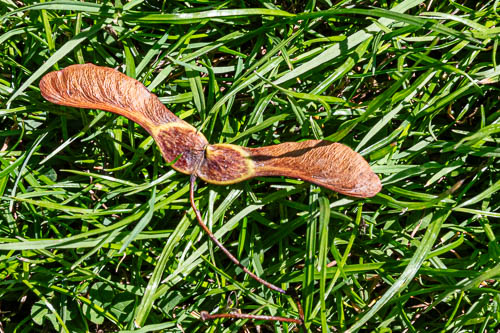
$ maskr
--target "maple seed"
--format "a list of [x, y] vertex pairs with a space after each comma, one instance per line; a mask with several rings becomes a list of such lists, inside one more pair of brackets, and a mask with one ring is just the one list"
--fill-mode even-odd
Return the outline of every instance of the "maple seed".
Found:
[[[198, 177], [211, 184], [232, 184], [258, 176], [282, 176], [298, 178], [344, 194], [356, 197], [372, 197], [382, 189], [380, 180], [363, 157], [345, 145], [322, 140], [308, 140], [300, 142], [290, 142], [257, 148], [248, 148], [230, 144], [218, 144], [210, 145], [204, 135], [191, 125], [175, 116], [151, 93], [140, 82], [110, 68], [87, 64], [83, 65], [73, 65], [59, 71], [46, 74], [40, 81], [40, 91], [44, 98], [53, 103], [66, 106], [105, 110], [124, 116], [137, 123], [150, 133], [158, 145], [163, 157], [169, 163], [176, 161], [171, 167], [190, 176], [190, 201], [198, 222], [215, 244], [237, 265], [253, 278], [267, 287], [284, 294], [290, 293], [260, 278], [243, 266], [215, 237], [204, 223], [201, 214], [195, 205], [194, 194], [195, 179]], [[210, 315], [206, 312], [201, 313], [202, 320], [221, 318], [247, 318], [257, 320], [270, 320], [294, 323], [302, 326], [304, 317], [300, 302], [296, 301], [300, 319], [294, 319], [272, 316], [251, 315], [236, 313]]]
[[248, 148], [230, 144], [218, 144], [210, 145], [204, 135], [191, 125], [177, 117], [164, 106], [155, 95], [151, 93], [139, 82], [111, 68], [96, 66], [92, 64], [70, 66], [62, 70], [46, 74], [40, 82], [40, 89], [44, 98], [53, 103], [75, 107], [100, 109], [112, 112], [126, 117], [142, 126], [151, 134], [157, 143], [164, 158], [169, 163], [177, 159], [172, 168], [186, 174], [193, 174], [209, 183], [223, 185], [232, 184], [258, 176], [283, 176], [301, 179], [343, 194], [356, 197], [372, 197], [381, 190], [381, 181], [362, 157], [345, 145], [322, 140], [308, 140], [300, 142], [288, 142], [276, 145], [256, 148]]

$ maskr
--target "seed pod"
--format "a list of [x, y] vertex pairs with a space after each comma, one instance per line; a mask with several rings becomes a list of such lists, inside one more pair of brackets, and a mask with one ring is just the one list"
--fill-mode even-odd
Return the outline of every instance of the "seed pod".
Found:
[[81, 108], [94, 108], [108, 111], [124, 116], [137, 123], [148, 131], [157, 143], [164, 158], [169, 163], [178, 158], [173, 168], [187, 174], [193, 174], [209, 183], [216, 184], [232, 184], [258, 176], [283, 176], [301, 179], [350, 196], [359, 197], [372, 197], [382, 189], [380, 179], [374, 174], [369, 165], [360, 155], [344, 145], [322, 140], [310, 140], [299, 142], [290, 142], [258, 148], [249, 148], [228, 144], [218, 144], [210, 145], [204, 136], [188, 123], [178, 118], [165, 107], [154, 94], [150, 93], [141, 83], [113, 69], [90, 64], [70, 66], [60, 71], [48, 73], [40, 82], [40, 87], [43, 97], [52, 103]]

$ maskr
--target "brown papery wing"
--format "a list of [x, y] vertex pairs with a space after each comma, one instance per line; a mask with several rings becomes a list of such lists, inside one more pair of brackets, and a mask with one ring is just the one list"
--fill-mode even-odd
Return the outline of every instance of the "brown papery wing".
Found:
[[347, 195], [357, 197], [371, 197], [377, 194], [381, 189], [381, 184], [380, 180], [363, 157], [348, 147], [342, 144], [318, 140], [310, 140], [301, 142], [292, 142], [258, 148], [245, 148], [253, 162], [254, 171], [253, 176], [284, 176], [301, 179], [338, 192]]
[[62, 70], [46, 74], [40, 81], [40, 89], [44, 98], [53, 103], [67, 106], [91, 109], [99, 109], [109, 111], [123, 116], [139, 124], [151, 134], [157, 143], [164, 158], [169, 163], [177, 160], [173, 167], [183, 173], [190, 174], [194, 172], [203, 158], [203, 150], [208, 143], [205, 137], [192, 126], [177, 117], [165, 107], [155, 95], [149, 92], [143, 84], [111, 68], [96, 66], [92, 64], [83, 65], [72, 65]]
[[53, 103], [73, 107], [99, 109], [109, 111], [127, 117], [145, 128], [148, 132], [152, 133], [152, 128], [167, 122], [176, 122], [180, 120], [164, 106], [154, 94], [150, 93], [143, 84], [111, 68], [98, 66], [90, 64], [72, 65], [62, 70], [46, 74], [40, 81], [40, 89], [43, 97]]

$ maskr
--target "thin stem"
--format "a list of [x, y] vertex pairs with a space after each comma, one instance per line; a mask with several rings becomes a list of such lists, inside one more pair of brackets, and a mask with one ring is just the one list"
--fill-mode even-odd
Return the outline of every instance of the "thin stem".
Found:
[[[286, 291], [268, 282], [257, 276], [240, 263], [216, 238], [212, 232], [208, 228], [203, 221], [200, 211], [197, 208], [194, 201], [194, 190], [196, 177], [193, 173], [190, 178], [190, 199], [191, 205], [196, 215], [197, 220], [202, 229], [207, 233], [209, 237], [225, 254], [229, 259], [251, 277], [260, 283], [271, 289], [286, 295], [288, 294]], [[298, 307], [300, 319], [287, 318], [283, 317], [273, 316], [257, 315], [237, 313], [219, 314], [210, 315], [207, 311], [203, 311], [200, 313], [202, 320], [211, 320], [219, 318], [247, 319], [258, 320], [264, 320], [295, 323], [295, 324], [302, 325], [304, 320], [304, 314], [300, 303], [293, 294], [291, 297], [295, 299]]]
[[276, 321], [294, 323], [302, 326], [302, 321], [299, 319], [290, 318], [274, 316], [258, 315], [247, 314], [237, 313], [215, 314], [212, 315], [205, 311], [202, 311], [200, 314], [202, 321], [208, 320], [212, 320], [220, 318], [243, 319], [261, 320]]
[[286, 295], [286, 291], [266, 281], [259, 277], [249, 270], [244, 266], [222, 245], [204, 223], [200, 212], [197, 208], [194, 201], [194, 188], [196, 177], [193, 173], [190, 179], [190, 199], [191, 205], [196, 215], [199, 224], [203, 230], [207, 233], [209, 237], [225, 254], [231, 261], [242, 269], [246, 273], [251, 277], [260, 283], [271, 289]]

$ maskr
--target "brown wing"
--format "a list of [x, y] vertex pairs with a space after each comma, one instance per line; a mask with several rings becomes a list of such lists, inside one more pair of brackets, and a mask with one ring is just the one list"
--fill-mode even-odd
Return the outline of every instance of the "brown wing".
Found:
[[106, 110], [126, 117], [139, 124], [151, 133], [151, 128], [167, 122], [181, 121], [163, 105], [154, 94], [150, 93], [143, 84], [111, 68], [96, 66], [92, 64], [73, 65], [59, 71], [49, 73], [40, 80], [40, 89], [43, 97], [52, 103], [74, 107]]
[[154, 94], [150, 93], [143, 84], [111, 68], [96, 66], [92, 64], [73, 65], [59, 71], [46, 74], [40, 81], [40, 89], [43, 97], [52, 103], [74, 107], [106, 110], [124, 116], [140, 125], [150, 133], [158, 144], [166, 161], [171, 162], [177, 158], [179, 159], [173, 166], [176, 170], [189, 174], [195, 170], [203, 156], [203, 150], [208, 142], [203, 135], [192, 126], [178, 118], [165, 107]]
[[381, 189], [381, 184], [380, 180], [363, 157], [345, 145], [327, 141], [311, 140], [300, 142], [293, 142], [259, 148], [248, 149], [251, 159], [255, 164], [255, 176], [261, 176], [280, 175], [304, 180], [344, 194], [356, 197], [371, 197], [377, 194]]
[[292, 142], [258, 148], [245, 148], [233, 145], [212, 145], [207, 147], [206, 157], [197, 172], [200, 177], [208, 182], [218, 184], [230, 184], [258, 176], [283, 176], [301, 179], [350, 196], [359, 197], [371, 197], [377, 194], [381, 189], [381, 182], [377, 175], [373, 173], [369, 165], [363, 157], [346, 146], [341, 144], [325, 141], [309, 140], [296, 143]]

